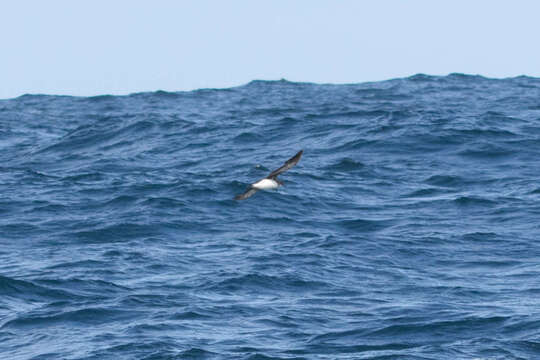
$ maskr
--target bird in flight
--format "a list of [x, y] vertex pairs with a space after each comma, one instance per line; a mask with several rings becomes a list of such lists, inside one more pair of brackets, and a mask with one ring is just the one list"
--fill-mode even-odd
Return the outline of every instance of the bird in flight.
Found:
[[288, 170], [297, 164], [302, 156], [303, 150], [301, 150], [295, 155], [284, 163], [285, 164], [273, 171], [266, 177], [256, 182], [251, 184], [246, 191], [242, 194], [235, 196], [234, 200], [243, 200], [248, 198], [252, 195], [259, 190], [263, 190], [276, 189], [284, 183], [277, 179], [277, 176], [284, 172]]

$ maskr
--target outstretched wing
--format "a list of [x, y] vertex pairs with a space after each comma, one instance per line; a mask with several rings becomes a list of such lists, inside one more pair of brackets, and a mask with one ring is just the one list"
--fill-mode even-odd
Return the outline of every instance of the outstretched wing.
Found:
[[257, 193], [257, 189], [253, 188], [254, 187], [249, 187], [243, 194], [237, 195], [233, 198], [236, 200], [243, 200], [248, 198], [254, 194], [256, 191]]
[[269, 179], [275, 178], [276, 177], [282, 173], [288, 170], [297, 164], [302, 156], [303, 150], [301, 150], [294, 156], [285, 162], [285, 164], [279, 168], [271, 172], [267, 177]]

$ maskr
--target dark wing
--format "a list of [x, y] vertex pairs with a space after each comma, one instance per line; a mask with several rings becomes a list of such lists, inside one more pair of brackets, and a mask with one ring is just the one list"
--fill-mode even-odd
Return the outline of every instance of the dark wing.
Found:
[[243, 200], [248, 198], [254, 194], [256, 191], [257, 193], [257, 189], [251, 187], [247, 189], [243, 194], [237, 195], [233, 198], [236, 200]]
[[271, 172], [267, 177], [267, 178], [271, 179], [276, 177], [282, 173], [288, 170], [297, 164], [302, 156], [303, 150], [301, 150], [294, 156], [285, 162], [285, 164], [279, 168]]

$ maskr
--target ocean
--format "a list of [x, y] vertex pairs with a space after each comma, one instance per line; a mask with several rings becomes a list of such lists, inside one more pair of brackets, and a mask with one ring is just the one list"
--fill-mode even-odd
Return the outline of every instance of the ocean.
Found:
[[[540, 359], [540, 79], [523, 76], [501, 80], [462, 74], [435, 76], [422, 75], [377, 82], [339, 85], [257, 80], [235, 88], [86, 97], [30, 95], [0, 101], [0, 358], [8, 360], [74, 359], [441, 359]], [[297, 165], [280, 176], [285, 185], [274, 191], [260, 191], [244, 201], [232, 200], [251, 183], [266, 176], [301, 149], [305, 152]]]

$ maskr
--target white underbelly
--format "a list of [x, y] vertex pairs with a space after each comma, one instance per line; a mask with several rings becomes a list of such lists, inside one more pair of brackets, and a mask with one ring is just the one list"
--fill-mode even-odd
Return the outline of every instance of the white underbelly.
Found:
[[278, 184], [275, 180], [265, 178], [265, 179], [260, 180], [252, 185], [254, 188], [262, 190], [276, 189], [279, 185]]

